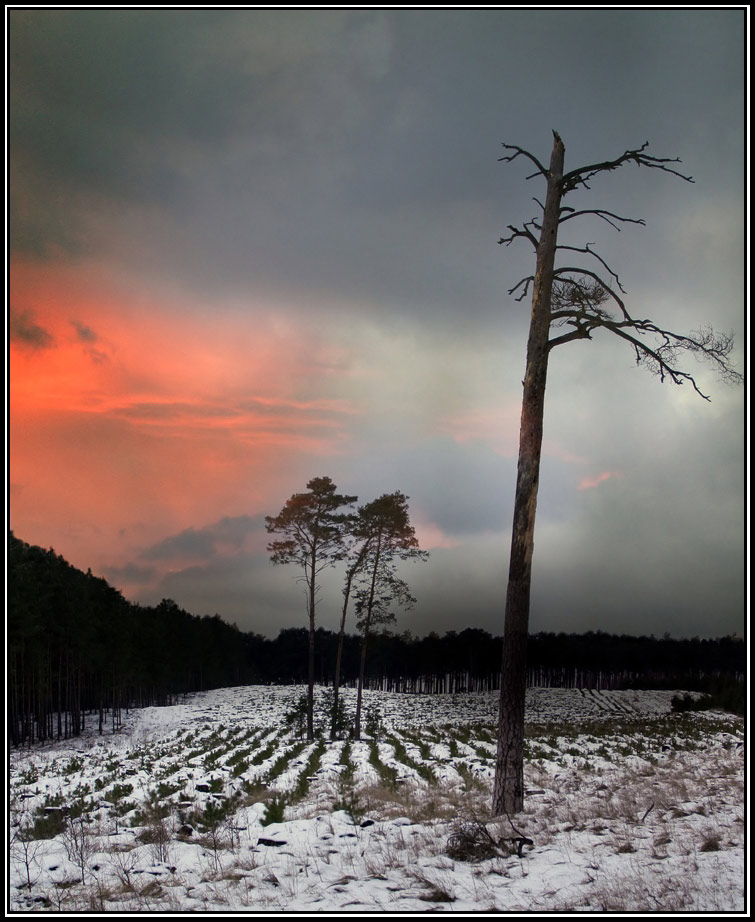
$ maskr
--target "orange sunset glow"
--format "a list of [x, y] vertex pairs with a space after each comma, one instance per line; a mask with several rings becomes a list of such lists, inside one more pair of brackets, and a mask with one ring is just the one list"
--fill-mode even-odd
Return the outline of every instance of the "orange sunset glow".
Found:
[[11, 282], [13, 317], [46, 334], [14, 341], [11, 352], [10, 438], [14, 527], [22, 534], [33, 534], [38, 527], [40, 510], [57, 533], [92, 531], [84, 547], [97, 563], [103, 546], [132, 529], [144, 529], [159, 522], [162, 528], [176, 529], [227, 514], [264, 509], [255, 482], [283, 480], [288, 456], [302, 452], [322, 457], [339, 451], [348, 439], [348, 422], [358, 409], [348, 398], [333, 395], [328, 350], [311, 332], [276, 318], [258, 322], [226, 316], [220, 324], [211, 310], [188, 310], [175, 303], [150, 304], [65, 268], [37, 271], [24, 264], [13, 267]]

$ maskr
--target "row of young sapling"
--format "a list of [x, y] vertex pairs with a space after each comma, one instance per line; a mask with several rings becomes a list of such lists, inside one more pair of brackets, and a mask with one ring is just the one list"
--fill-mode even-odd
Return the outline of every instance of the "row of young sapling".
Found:
[[[437, 770], [441, 765], [452, 767], [462, 791], [482, 787], [492, 772], [496, 743], [492, 725], [472, 724], [387, 730], [377, 705], [368, 706], [364, 720], [365, 740], [354, 741], [342, 701], [336, 724], [340, 740], [329, 742], [333, 704], [326, 694], [321, 701], [315, 742], [302, 739], [306, 726], [306, 697], [286, 715], [282, 731], [242, 726], [182, 732], [162, 744], [137, 747], [124, 756], [105, 753], [98, 777], [90, 785], [84, 760], [79, 755], [39, 768], [34, 763], [11, 779], [11, 842], [27, 873], [29, 889], [36, 848], [42, 840], [61, 836], [69, 858], [85, 877], [99, 834], [135, 830], [138, 843], [149, 845], [154, 861], [168, 863], [172, 839], [201, 842], [217, 864], [220, 849], [234, 846], [240, 831], [233, 819], [241, 808], [258, 802], [265, 805], [259, 819], [262, 826], [284, 821], [287, 807], [307, 801], [312, 781], [323, 771], [322, 760], [331, 747], [340, 747], [337, 763], [329, 762], [329, 777], [336, 779], [332, 810], [345, 809], [356, 824], [363, 820], [367, 803], [359, 792], [365, 781], [362, 760], [355, 759], [355, 746], [360, 746], [379, 786], [395, 790], [406, 779], [433, 789], [445, 775]], [[530, 763], [580, 764], [588, 772], [600, 762], [638, 754], [652, 762], [662, 751], [702, 748], [712, 727], [709, 719], [704, 730], [689, 713], [653, 721], [529, 726], [525, 754]], [[61, 780], [57, 792], [40, 791], [40, 778], [58, 775]], [[279, 782], [284, 773], [290, 774], [284, 785]], [[732, 735], [730, 745], [742, 745]]]

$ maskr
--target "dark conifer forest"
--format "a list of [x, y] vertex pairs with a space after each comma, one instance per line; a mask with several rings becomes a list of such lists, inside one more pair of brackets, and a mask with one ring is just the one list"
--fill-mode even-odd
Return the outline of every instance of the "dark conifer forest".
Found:
[[[9, 741], [13, 746], [78, 735], [83, 729], [118, 730], [125, 709], [174, 703], [190, 692], [237, 685], [306, 683], [308, 672], [308, 632], [305, 626], [282, 629], [275, 639], [240, 630], [217, 615], [194, 616], [167, 598], [154, 607], [129, 602], [103, 579], [78, 570], [53, 551], [30, 545], [10, 535], [8, 549], [8, 588], [6, 690]], [[621, 636], [592, 631], [586, 634], [542, 633], [530, 635], [528, 646], [528, 682], [540, 686], [599, 688], [645, 687], [709, 691], [733, 684], [743, 686], [746, 647], [740, 638], [691, 639]], [[476, 627], [423, 637], [385, 632], [375, 634], [366, 659], [366, 686], [395, 692], [446, 693], [494, 691], [499, 685], [502, 639]], [[333, 683], [338, 633], [320, 628], [316, 632], [316, 681], [325, 686]], [[342, 685], [356, 684], [359, 670], [360, 636], [346, 635], [343, 654]]]

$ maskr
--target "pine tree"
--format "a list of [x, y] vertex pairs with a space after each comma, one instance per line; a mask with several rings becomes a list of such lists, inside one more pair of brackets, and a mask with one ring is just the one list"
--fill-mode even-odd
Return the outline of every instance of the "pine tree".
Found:
[[309, 631], [308, 658], [308, 698], [307, 735], [310, 740], [314, 738], [314, 695], [316, 607], [319, 588], [318, 577], [326, 569], [333, 566], [345, 556], [344, 535], [349, 516], [340, 511], [356, 502], [358, 497], [338, 494], [336, 486], [329, 477], [317, 477], [307, 483], [308, 493], [293, 494], [277, 516], [265, 518], [268, 533], [284, 535], [282, 539], [269, 543], [268, 548], [273, 564], [296, 564], [304, 571], [302, 578], [306, 587], [307, 611]]

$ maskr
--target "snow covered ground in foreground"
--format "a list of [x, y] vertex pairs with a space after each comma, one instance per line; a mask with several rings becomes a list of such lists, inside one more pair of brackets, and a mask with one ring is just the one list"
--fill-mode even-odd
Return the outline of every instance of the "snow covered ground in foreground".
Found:
[[[745, 912], [744, 721], [719, 712], [671, 713], [672, 692], [533, 689], [528, 691], [525, 810], [511, 823], [489, 816], [495, 749], [496, 696], [469, 694], [428, 696], [366, 692], [370, 723], [362, 741], [316, 739], [308, 744], [286, 720], [305, 690], [301, 687], [242, 687], [195, 694], [175, 706], [131, 711], [120, 732], [10, 752], [10, 910], [61, 912], [394, 912]], [[353, 712], [355, 692], [345, 689], [346, 711]], [[521, 846], [515, 840], [521, 833], [534, 844]]]

